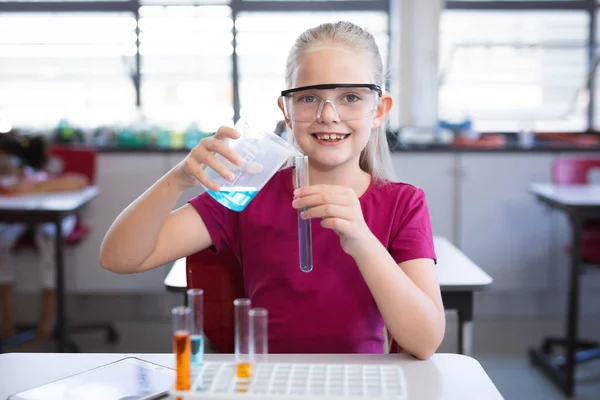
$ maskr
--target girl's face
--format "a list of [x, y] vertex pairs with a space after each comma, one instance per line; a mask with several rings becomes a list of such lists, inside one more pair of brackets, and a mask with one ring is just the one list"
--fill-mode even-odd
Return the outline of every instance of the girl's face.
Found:
[[[381, 99], [377, 98], [379, 105], [375, 113], [362, 118], [350, 120], [341, 120], [328, 102], [324, 104], [319, 119], [316, 112], [312, 121], [308, 122], [298, 122], [286, 118], [286, 122], [293, 131], [295, 139], [301, 149], [310, 158], [313, 165], [318, 164], [323, 167], [331, 168], [350, 163], [358, 163], [360, 154], [367, 144], [372, 130], [382, 124], [391, 106], [391, 97], [384, 95]], [[353, 51], [337, 47], [319, 47], [303, 55], [301, 63], [297, 68], [293, 87], [299, 87], [323, 84], [373, 84], [373, 67], [367, 56], [357, 54]], [[342, 135], [343, 139], [333, 140], [322, 140], [333, 135], [338, 138]], [[284, 110], [282, 97], [279, 101], [280, 109]], [[324, 90], [324, 94], [328, 95], [328, 91]]]

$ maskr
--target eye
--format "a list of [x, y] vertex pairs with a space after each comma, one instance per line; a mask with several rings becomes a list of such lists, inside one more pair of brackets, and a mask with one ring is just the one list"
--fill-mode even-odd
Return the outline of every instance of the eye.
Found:
[[317, 101], [317, 97], [313, 95], [305, 95], [299, 98], [299, 100], [300, 102], [305, 103], [313, 103]]
[[360, 99], [357, 95], [353, 94], [347, 94], [344, 96], [344, 100], [348, 103], [354, 103], [360, 100]]

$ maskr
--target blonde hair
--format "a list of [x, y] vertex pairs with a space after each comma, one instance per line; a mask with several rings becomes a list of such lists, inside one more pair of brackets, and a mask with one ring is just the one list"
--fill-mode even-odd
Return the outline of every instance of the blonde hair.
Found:
[[[344, 46], [360, 54], [364, 54], [370, 57], [373, 70], [373, 82], [368, 82], [384, 87], [384, 72], [382, 60], [379, 50], [374, 38], [369, 32], [350, 22], [341, 21], [334, 23], [326, 23], [307, 30], [298, 37], [289, 53], [286, 64], [285, 77], [287, 87], [292, 87], [297, 68], [301, 61], [302, 56], [314, 46], [336, 44]], [[392, 181], [395, 177], [386, 135], [386, 128], [383, 122], [378, 128], [372, 129], [368, 143], [361, 153], [359, 161], [360, 168], [364, 171], [369, 173], [375, 177]], [[291, 142], [295, 144], [294, 135], [290, 133], [288, 137]]]

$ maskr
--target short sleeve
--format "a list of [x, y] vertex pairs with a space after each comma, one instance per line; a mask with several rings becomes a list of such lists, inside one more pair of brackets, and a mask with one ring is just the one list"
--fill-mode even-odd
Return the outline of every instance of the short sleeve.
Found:
[[390, 253], [394, 259], [398, 264], [405, 261], [421, 258], [430, 258], [437, 262], [434, 247], [430, 217], [425, 195], [421, 189], [414, 188], [414, 190], [410, 196], [406, 201], [398, 203], [399, 211], [395, 219], [397, 223], [395, 234], [391, 241], [390, 248]]
[[234, 252], [237, 247], [237, 226], [238, 220], [237, 213], [225, 207], [212, 198], [208, 193], [205, 192], [190, 200], [189, 202], [197, 211], [205, 225], [211, 238], [216, 253], [226, 250]]

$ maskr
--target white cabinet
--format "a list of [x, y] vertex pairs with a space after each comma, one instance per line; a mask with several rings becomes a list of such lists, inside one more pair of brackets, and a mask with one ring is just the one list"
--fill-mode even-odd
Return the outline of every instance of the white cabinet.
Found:
[[424, 190], [426, 195], [431, 217], [433, 234], [446, 237], [455, 243], [455, 223], [454, 219], [456, 203], [454, 187], [455, 183], [454, 174], [454, 166], [456, 155], [452, 153], [416, 153], [412, 154], [401, 152], [392, 154], [392, 161], [399, 181], [411, 184]]
[[493, 291], [519, 291], [542, 290], [548, 288], [550, 284], [552, 258], [550, 250], [551, 242], [551, 219], [549, 214], [527, 190], [531, 182], [549, 182], [551, 177], [551, 166], [552, 154], [519, 153], [504, 154], [490, 153], [469, 154], [464, 152], [460, 157], [460, 166], [458, 208], [459, 233], [457, 244], [470, 258], [494, 278]]
[[99, 197], [91, 202], [85, 215], [85, 222], [92, 227], [92, 232], [88, 238], [74, 248], [73, 255], [67, 266], [67, 271], [73, 270], [75, 290], [85, 292], [94, 292], [131, 291], [138, 292], [163, 290], [163, 280], [166, 275], [165, 269], [161, 268], [141, 274], [125, 275], [118, 275], [103, 269], [99, 263], [100, 245], [108, 229], [119, 213], [161, 177], [165, 171], [166, 162], [164, 154], [157, 153], [147, 154], [125, 153], [101, 153], [98, 159], [97, 184], [101, 190]]

